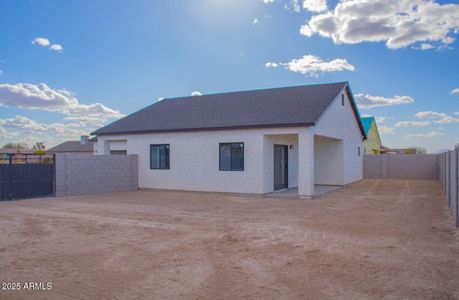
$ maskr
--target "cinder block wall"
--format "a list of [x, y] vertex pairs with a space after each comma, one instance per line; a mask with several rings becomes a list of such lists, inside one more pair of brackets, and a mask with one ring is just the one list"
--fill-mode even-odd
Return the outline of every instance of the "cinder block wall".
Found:
[[417, 155], [365, 155], [363, 162], [364, 173], [363, 171], [364, 178], [402, 178], [425, 179], [439, 179], [439, 160], [437, 154], [419, 154]]
[[56, 197], [109, 192], [132, 191], [137, 190], [138, 186], [138, 159], [137, 155], [94, 155], [62, 154], [56, 154]]
[[439, 162], [440, 168], [439, 173], [440, 181], [442, 185], [442, 191], [446, 198], [449, 207], [453, 216], [456, 227], [459, 227], [459, 147], [454, 151], [450, 151], [443, 153], [439, 154]]

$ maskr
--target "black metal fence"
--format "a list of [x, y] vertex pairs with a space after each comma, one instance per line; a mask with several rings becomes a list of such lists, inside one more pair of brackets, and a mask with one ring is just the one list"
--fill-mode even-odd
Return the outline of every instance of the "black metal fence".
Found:
[[55, 196], [55, 155], [49, 155], [19, 154], [0, 153], [0, 200], [44, 197]]

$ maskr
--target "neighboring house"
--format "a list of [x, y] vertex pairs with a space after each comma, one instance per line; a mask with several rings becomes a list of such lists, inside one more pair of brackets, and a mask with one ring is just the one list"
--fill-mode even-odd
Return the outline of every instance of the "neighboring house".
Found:
[[392, 149], [385, 146], [381, 146], [381, 154], [403, 155], [411, 155], [416, 154], [418, 153], [416, 148], [410, 148]]
[[0, 148], [0, 154], [33, 154], [34, 152], [34, 150], [30, 149], [12, 148]]
[[414, 148], [404, 148], [400, 149], [392, 149], [392, 152], [393, 150], [396, 154], [403, 155], [412, 155], [417, 153], [417, 150]]
[[10, 154], [15, 154], [14, 158], [15, 157], [25, 157], [20, 154], [33, 154], [34, 150], [29, 149], [15, 148], [0, 148], [0, 164], [7, 163], [10, 157]]
[[381, 154], [397, 154], [397, 152], [390, 148], [385, 146], [381, 146], [380, 151]]
[[375, 118], [373, 117], [362, 117], [361, 120], [367, 138], [366, 139], [363, 144], [364, 150], [364, 154], [369, 155], [380, 155], [382, 145], [380, 137]]
[[50, 154], [63, 153], [84, 154], [90, 154], [90, 155], [94, 154], [94, 142], [91, 142], [86, 140], [83, 140], [79, 141], [67, 141], [52, 148], [51, 148], [45, 152]]
[[97, 154], [109, 154], [114, 150], [125, 150], [129, 154], [138, 154], [139, 187], [165, 189], [263, 194], [282, 189], [298, 187], [298, 194], [303, 197], [314, 196], [314, 184], [333, 185], [344, 185], [362, 179], [362, 140], [366, 137], [348, 82], [246, 91], [169, 99], [165, 99], [110, 124], [94, 132], [97, 137]]

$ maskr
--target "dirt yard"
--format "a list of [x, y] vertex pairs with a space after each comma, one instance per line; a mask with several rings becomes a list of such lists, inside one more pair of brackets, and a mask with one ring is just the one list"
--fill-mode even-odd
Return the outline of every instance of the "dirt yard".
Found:
[[312, 200], [284, 199], [199, 193], [145, 191], [76, 197], [0, 202], [0, 282], [21, 283], [32, 282], [51, 283], [53, 289], [43, 290], [0, 291], [0, 299], [69, 299], [298, 299], [459, 299], [459, 238], [440, 192], [440, 184], [434, 181], [410, 180], [366, 180]]

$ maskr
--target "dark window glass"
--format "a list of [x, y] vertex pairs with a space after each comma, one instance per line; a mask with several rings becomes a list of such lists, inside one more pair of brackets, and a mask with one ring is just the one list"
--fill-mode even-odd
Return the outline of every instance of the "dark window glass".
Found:
[[344, 96], [343, 93], [341, 96], [342, 102], [343, 107], [345, 104]]
[[358, 147], [358, 156], [360, 156], [360, 147]]
[[220, 170], [225, 170], [223, 171], [230, 170], [231, 170], [231, 144], [220, 144]]
[[159, 145], [150, 145], [150, 168], [153, 169], [169, 169], [170, 167], [170, 148], [169, 144], [163, 144]]
[[221, 143], [219, 151], [220, 163], [219, 169], [222, 171], [244, 171], [244, 143]]
[[110, 153], [110, 155], [127, 155], [127, 150], [111, 150]]

